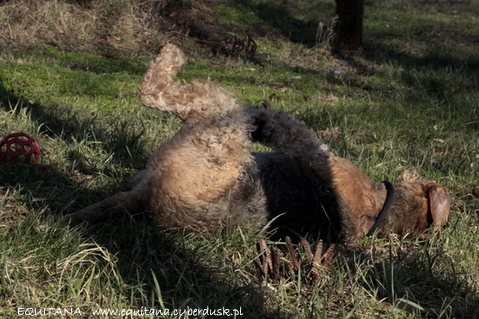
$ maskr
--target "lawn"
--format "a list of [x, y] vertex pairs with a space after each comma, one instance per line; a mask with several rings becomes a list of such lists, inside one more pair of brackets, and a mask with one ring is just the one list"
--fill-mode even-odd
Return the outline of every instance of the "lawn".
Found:
[[[442, 1], [373, 0], [366, 3], [364, 26], [364, 49], [361, 55], [345, 58], [331, 56], [325, 41], [334, 11], [334, 1], [225, 0], [189, 1], [67, 1], [11, 0], [0, 3], [0, 139], [12, 132], [25, 132], [35, 137], [43, 149], [40, 163], [0, 165], [0, 316], [8, 319], [35, 315], [47, 318], [204, 318], [229, 317], [226, 310], [245, 318], [479, 318], [479, 19], [479, 3], [473, 0]], [[173, 42], [182, 47], [190, 59], [178, 76], [186, 81], [208, 77], [235, 93], [239, 100], [258, 105], [268, 99], [272, 109], [287, 111], [308, 124], [327, 143], [333, 153], [353, 161], [374, 180], [400, 181], [407, 173], [438, 182], [448, 188], [453, 200], [450, 219], [445, 227], [426, 241], [413, 237], [365, 238], [354, 250], [338, 244], [333, 266], [320, 270], [321, 279], [313, 285], [307, 277], [305, 266], [296, 271], [284, 268], [280, 280], [259, 279], [255, 259], [259, 256], [255, 244], [266, 235], [239, 225], [207, 237], [181, 230], [157, 227], [137, 216], [95, 225], [68, 226], [61, 223], [61, 217], [129, 187], [129, 179], [142, 169], [158, 144], [170, 138], [181, 125], [177, 119], [142, 106], [137, 88], [150, 58], [161, 43]], [[234, 32], [238, 39], [250, 35], [258, 45], [254, 57], [214, 55], [208, 42], [230, 38]], [[121, 314], [97, 313], [105, 309], [125, 311]], [[284, 243], [267, 243], [283, 251]], [[301, 260], [305, 260], [303, 248], [298, 246]]]

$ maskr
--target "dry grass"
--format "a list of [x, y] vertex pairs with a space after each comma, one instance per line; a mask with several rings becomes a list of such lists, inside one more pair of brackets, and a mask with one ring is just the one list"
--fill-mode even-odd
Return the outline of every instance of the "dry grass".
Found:
[[163, 35], [158, 26], [158, 20], [151, 13], [159, 9], [154, 1], [106, 1], [100, 0], [88, 2], [83, 4], [58, 0], [32, 0], [28, 1], [12, 0], [0, 7], [0, 38], [6, 46], [20, 47], [33, 46], [47, 43], [64, 49], [94, 51], [107, 47], [111, 47], [134, 52], [155, 46], [163, 40]]

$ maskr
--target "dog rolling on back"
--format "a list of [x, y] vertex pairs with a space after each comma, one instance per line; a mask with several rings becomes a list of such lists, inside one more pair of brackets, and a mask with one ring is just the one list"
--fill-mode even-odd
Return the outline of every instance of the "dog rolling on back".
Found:
[[[158, 225], [179, 226], [207, 233], [232, 223], [243, 222], [257, 229], [269, 224], [277, 238], [287, 235], [313, 233], [323, 238], [335, 239], [340, 232], [346, 240], [355, 240], [371, 232], [387, 196], [386, 187], [381, 183], [374, 183], [349, 161], [330, 155], [326, 147], [305, 124], [284, 113], [268, 111], [237, 103], [230, 93], [208, 81], [195, 81], [189, 85], [172, 79], [185, 61], [183, 54], [176, 46], [167, 43], [150, 64], [140, 87], [142, 101], [146, 106], [177, 115], [183, 122], [183, 126], [172, 138], [161, 145], [151, 157], [145, 170], [139, 174], [136, 185], [131, 191], [119, 193], [68, 216], [69, 220], [76, 222], [99, 220], [128, 213], [134, 214], [146, 212]], [[391, 231], [398, 233], [423, 232], [429, 225], [440, 226], [447, 218], [450, 200], [445, 188], [432, 182], [423, 182], [395, 184], [396, 193], [387, 219], [376, 227], [381, 235]], [[252, 139], [274, 148], [278, 153], [250, 153]]]

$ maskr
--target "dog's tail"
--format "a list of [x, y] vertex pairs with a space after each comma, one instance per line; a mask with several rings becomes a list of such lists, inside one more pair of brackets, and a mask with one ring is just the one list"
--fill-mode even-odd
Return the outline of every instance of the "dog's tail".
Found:
[[305, 123], [296, 119], [291, 115], [285, 113], [263, 109], [252, 109], [254, 121], [255, 119], [256, 129], [252, 134], [252, 139], [264, 145], [271, 147], [276, 151], [283, 153], [312, 168], [319, 173], [324, 170], [328, 164], [327, 162], [330, 155], [326, 145], [319, 140], [315, 133], [308, 128]]
[[190, 84], [183, 83], [173, 80], [178, 71], [185, 62], [185, 58], [183, 52], [176, 46], [172, 44], [166, 44], [159, 51], [157, 55], [150, 63], [147, 71], [140, 86], [141, 96], [142, 101], [146, 106], [154, 108], [177, 115], [182, 121], [196, 119], [206, 116], [204, 115], [218, 114], [234, 109], [236, 105], [235, 100], [232, 95], [220, 87], [207, 80], [203, 81], [195, 81]]

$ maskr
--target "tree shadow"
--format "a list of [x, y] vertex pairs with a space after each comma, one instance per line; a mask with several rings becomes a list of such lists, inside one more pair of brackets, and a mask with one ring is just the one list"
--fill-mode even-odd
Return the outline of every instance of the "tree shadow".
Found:
[[294, 17], [287, 5], [281, 5], [276, 2], [270, 2], [272, 1], [255, 3], [250, 0], [236, 0], [234, 2], [236, 6], [242, 6], [246, 7], [250, 10], [260, 19], [265, 23], [274, 28], [294, 42], [305, 44], [309, 46], [313, 46], [318, 44], [318, 37], [317, 37], [319, 21], [311, 21], [301, 20]]
[[[369, 35], [364, 39], [364, 58], [374, 64], [386, 64], [392, 61], [400, 66], [403, 70], [402, 84], [412, 88], [424, 84], [424, 89], [430, 97], [445, 100], [447, 89], [454, 86], [454, 81], [446, 75], [454, 73], [462, 76], [477, 87], [477, 70], [479, 66], [479, 60], [475, 54], [475, 44], [474, 39], [477, 34], [467, 31], [467, 27], [454, 19], [445, 19], [437, 18], [433, 20], [424, 19], [420, 16], [412, 15], [410, 26], [404, 26], [404, 30], [395, 30], [393, 34], [385, 29], [371, 30]], [[439, 12], [445, 15], [454, 15], [458, 12], [464, 12], [468, 11], [475, 12], [479, 10], [477, 4], [470, 3], [468, 4], [457, 1], [444, 5], [445, 11], [436, 6], [439, 1], [424, 1], [423, 8], [426, 12], [430, 11], [429, 7], [434, 8], [435, 15]], [[440, 72], [444, 79], [428, 79], [426, 75], [419, 79], [412, 79], [410, 73], [428, 69]], [[403, 48], [411, 43], [413, 43], [410, 48]], [[398, 39], [391, 44], [391, 38]], [[469, 91], [474, 88], [466, 87], [465, 90]], [[454, 5], [459, 6], [455, 12]], [[425, 74], [433, 77], [435, 74]], [[402, 43], [400, 47], [397, 42]], [[443, 30], [439, 34], [438, 30]]]
[[[392, 61], [400, 66], [401, 72], [396, 78], [400, 87], [410, 89], [408, 94], [403, 96], [405, 106], [409, 105], [413, 107], [421, 101], [428, 104], [432, 103], [443, 111], [444, 116], [450, 116], [452, 111], [453, 117], [463, 122], [470, 122], [470, 115], [478, 112], [473, 103], [469, 103], [464, 97], [479, 88], [477, 73], [479, 66], [479, 60], [472, 58], [465, 58], [441, 54], [431, 51], [422, 56], [412, 56], [406, 53], [396, 51], [380, 43], [375, 43], [373, 49], [366, 51], [365, 58], [375, 64], [386, 64]], [[479, 128], [479, 121], [475, 123], [469, 123], [468, 128], [473, 130]], [[397, 89], [392, 88], [392, 94]]]
[[449, 55], [436, 52], [432, 49], [423, 56], [413, 56], [404, 52], [405, 51], [391, 49], [391, 48], [381, 42], [381, 39], [388, 39], [391, 35], [383, 34], [385, 35], [377, 34], [373, 37], [377, 40], [366, 39], [365, 44], [365, 52], [364, 57], [368, 60], [379, 63], [386, 63], [394, 60], [406, 69], [411, 69], [421, 67], [430, 67], [437, 70], [448, 68], [460, 70], [468, 75], [474, 75], [479, 64], [479, 59], [467, 58], [460, 58]]
[[[299, 4], [278, 4], [278, 1], [231, 0], [221, 4], [226, 8], [225, 18], [219, 14], [219, 19], [208, 11], [202, 12], [202, 6], [193, 4], [189, 5], [179, 2], [166, 7], [164, 16], [174, 16], [175, 26], [181, 28], [183, 33], [202, 40], [214, 40], [223, 39], [229, 33], [246, 33], [253, 37], [267, 35], [273, 29], [291, 41], [304, 44], [310, 47], [314, 46], [325, 41], [329, 23], [332, 16], [332, 8], [324, 7], [324, 3], [315, 3], [318, 14], [312, 15], [308, 12], [309, 18], [297, 18], [291, 9], [292, 6], [305, 5], [306, 2]], [[228, 15], [235, 15], [234, 21], [228, 21]], [[327, 23], [320, 21], [324, 17]], [[216, 3], [209, 6], [214, 7]]]
[[419, 315], [420, 318], [440, 318], [444, 317], [459, 318], [476, 318], [479, 314], [479, 298], [475, 289], [460, 274], [442, 273], [434, 270], [428, 263], [409, 256], [408, 258], [394, 257], [377, 262], [370, 266], [364, 281], [364, 286], [367, 290], [377, 292], [377, 298], [384, 301], [385, 308], [391, 310], [391, 307]]
[[[204, 260], [209, 258], [205, 255], [209, 250], [202, 247], [188, 248], [185, 243], [193, 239], [200, 242], [204, 240], [194, 234], [189, 234], [185, 231], [151, 226], [150, 221], [141, 217], [134, 221], [125, 219], [112, 223], [91, 226], [85, 230], [94, 240], [118, 258], [118, 269], [125, 283], [134, 287], [141, 285], [144, 289], [135, 292], [133, 298], [139, 300], [147, 307], [154, 305], [159, 309], [157, 284], [161, 290], [161, 299], [167, 309], [206, 309], [214, 310], [228, 309], [232, 312], [241, 310], [244, 318], [287, 318], [286, 314], [279, 309], [273, 310], [266, 308], [268, 294], [253, 281], [247, 284], [233, 283], [226, 273], [233, 273], [237, 267], [234, 263], [223, 265], [210, 261], [206, 265]], [[206, 238], [203, 244], [207, 247], [209, 242]], [[207, 315], [203, 317], [213, 317]]]
[[[143, 168], [145, 162], [148, 157], [148, 153], [145, 148], [145, 144], [141, 141], [140, 137], [144, 134], [144, 129], [139, 122], [135, 130], [132, 130], [126, 120], [119, 118], [114, 119], [107, 123], [100, 123], [97, 119], [96, 115], [84, 116], [78, 111], [73, 110], [67, 106], [53, 105], [47, 107], [40, 103], [29, 100], [28, 97], [21, 97], [18, 94], [7, 89], [3, 85], [3, 79], [0, 78], [0, 105], [6, 112], [12, 112], [16, 115], [22, 112], [26, 112], [30, 115], [33, 122], [42, 124], [42, 134], [55, 139], [61, 139], [66, 143], [72, 143], [75, 141], [81, 141], [86, 138], [94, 139], [98, 139], [99, 145], [103, 148], [105, 152], [112, 154], [114, 162], [123, 166], [138, 169]], [[70, 154], [78, 161], [87, 161], [83, 158], [83, 154]], [[131, 159], [130, 153], [135, 153], [135, 159]]]

